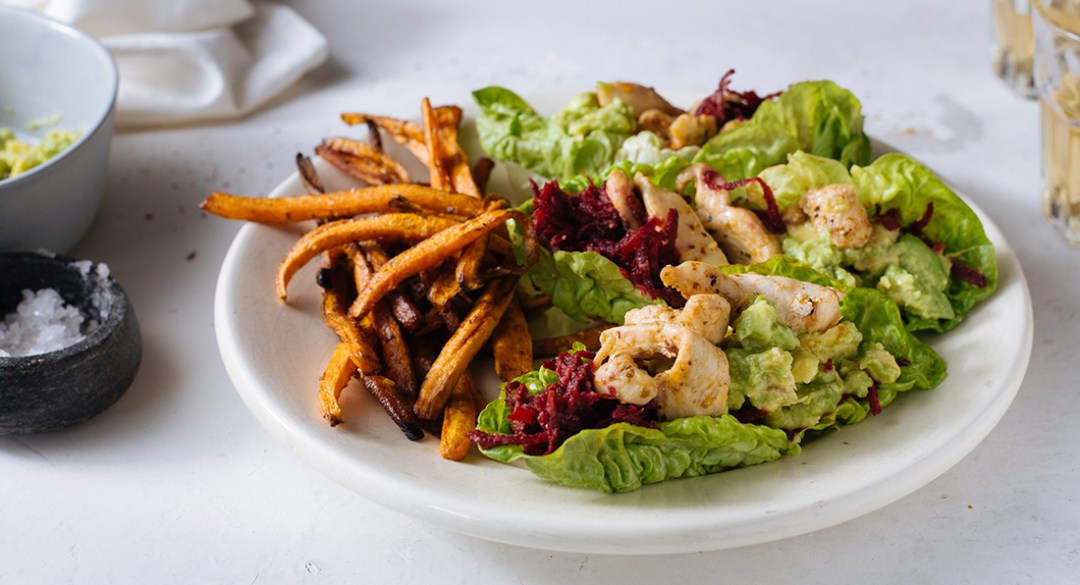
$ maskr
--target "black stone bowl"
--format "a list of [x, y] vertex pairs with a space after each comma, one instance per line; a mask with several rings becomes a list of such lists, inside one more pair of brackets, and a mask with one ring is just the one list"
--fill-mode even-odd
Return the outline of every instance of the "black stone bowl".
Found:
[[[48, 353], [23, 357], [0, 357], [0, 435], [28, 434], [60, 430], [89, 419], [115, 403], [127, 390], [134, 378], [141, 360], [142, 346], [140, 333], [133, 309], [125, 293], [112, 277], [100, 278], [95, 271], [97, 264], [93, 265], [89, 275], [84, 275], [69, 258], [33, 253], [0, 254], [0, 319], [13, 312], [22, 299], [22, 290], [55, 289], [68, 305], [80, 308], [85, 315], [99, 322], [99, 326], [76, 344]], [[91, 302], [97, 292], [98, 303]]]

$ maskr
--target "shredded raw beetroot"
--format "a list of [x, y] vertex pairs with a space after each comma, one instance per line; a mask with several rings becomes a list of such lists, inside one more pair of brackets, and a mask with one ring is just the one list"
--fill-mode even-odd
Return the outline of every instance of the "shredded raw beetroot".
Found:
[[933, 216], [934, 206], [932, 201], [927, 204], [926, 208], [920, 219], [908, 225], [905, 229], [907, 232], [920, 237], [923, 237], [923, 231], [928, 225]]
[[[686, 300], [680, 293], [663, 284], [659, 275], [664, 266], [680, 263], [681, 259], [675, 245], [678, 226], [678, 214], [673, 208], [664, 219], [650, 218], [639, 228], [627, 229], [603, 189], [592, 184], [581, 193], [572, 195], [563, 191], [557, 182], [553, 181], [539, 187], [533, 182], [534, 208], [533, 219], [537, 237], [541, 244], [553, 251], [594, 251], [611, 260], [618, 266], [625, 277], [650, 298], [659, 298], [676, 307], [684, 306]], [[640, 208], [640, 214], [644, 216], [644, 204], [630, 197]], [[632, 214], [635, 208], [631, 203]]]
[[759, 422], [766, 417], [769, 413], [768, 411], [755, 407], [747, 401], [738, 409], [728, 412], [740, 422], [746, 424], [751, 424]]
[[782, 92], [775, 92], [761, 97], [754, 91], [739, 92], [729, 89], [731, 77], [736, 70], [730, 69], [722, 77], [715, 92], [702, 100], [693, 114], [698, 115], [708, 115], [716, 118], [718, 127], [722, 127], [727, 121], [749, 119], [763, 102], [778, 96]]
[[885, 228], [891, 231], [896, 231], [901, 229], [902, 225], [899, 208], [894, 207], [887, 210], [883, 213], [880, 210], [880, 205], [875, 205], [875, 214], [872, 220], [877, 223], [881, 224]]
[[781, 216], [780, 211], [773, 192], [766, 182], [758, 176], [732, 182], [728, 182], [716, 172], [710, 169], [704, 172], [703, 178], [712, 189], [729, 191], [755, 182], [761, 186], [767, 210], [755, 212], [769, 231], [774, 234], [782, 234], [786, 232], [786, 227]]
[[605, 241], [618, 240], [627, 235], [620, 216], [610, 200], [593, 183], [584, 191], [572, 197], [561, 189], [557, 181], [552, 181], [539, 188], [535, 182], [531, 183], [534, 196], [534, 207], [533, 220], [538, 239], [550, 250], [582, 251], [593, 239]]
[[869, 405], [871, 415], [876, 416], [882, 411], [882, 407], [880, 403], [878, 391], [879, 391], [878, 383], [875, 380], [871, 385], [867, 393], [867, 398]]
[[484, 449], [511, 444], [521, 446], [528, 455], [543, 455], [553, 452], [568, 438], [585, 429], [606, 427], [617, 422], [625, 422], [639, 426], [654, 427], [658, 417], [658, 408], [653, 402], [642, 406], [625, 404], [597, 393], [593, 381], [593, 353], [585, 351], [563, 353], [552, 360], [545, 361], [542, 366], [556, 372], [557, 380], [538, 393], [530, 396], [526, 384], [515, 381], [508, 382], [505, 388], [505, 401], [510, 413], [507, 417], [511, 427], [511, 434], [490, 433], [474, 430], [469, 433], [469, 438]]
[[673, 307], [683, 307], [686, 299], [681, 293], [665, 285], [660, 278], [660, 272], [665, 266], [679, 264], [681, 259], [675, 245], [678, 226], [678, 212], [671, 208], [663, 222], [655, 217], [649, 219], [641, 228], [630, 230], [624, 238], [617, 242], [596, 242], [595, 250], [614, 261], [637, 287], [652, 298], [660, 298]]
[[952, 274], [961, 280], [970, 284], [978, 288], [984, 288], [989, 285], [986, 276], [979, 271], [955, 259], [952, 262]]

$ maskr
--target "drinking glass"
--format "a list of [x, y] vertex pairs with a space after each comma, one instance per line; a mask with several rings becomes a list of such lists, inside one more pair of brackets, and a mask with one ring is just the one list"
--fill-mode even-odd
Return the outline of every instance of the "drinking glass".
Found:
[[1040, 105], [1041, 129], [1042, 188], [1044, 213], [1072, 245], [1080, 247], [1080, 0], [1033, 0], [1032, 23], [1035, 42], [1034, 77]]
[[996, 73], [1006, 84], [1021, 96], [1029, 98], [1035, 97], [1032, 73], [1033, 45], [1031, 14], [1029, 0], [991, 0], [993, 66]]

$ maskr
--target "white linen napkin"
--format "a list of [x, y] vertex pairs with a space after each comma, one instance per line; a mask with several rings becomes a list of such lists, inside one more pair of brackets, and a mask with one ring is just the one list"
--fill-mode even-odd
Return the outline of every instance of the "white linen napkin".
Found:
[[142, 127], [238, 117], [253, 111], [298, 80], [302, 75], [325, 61], [328, 55], [327, 39], [289, 7], [267, 1], [229, 0], [0, 0], [5, 3], [36, 9], [47, 15], [75, 26], [97, 37], [116, 59], [121, 76], [117, 105], [118, 127]]

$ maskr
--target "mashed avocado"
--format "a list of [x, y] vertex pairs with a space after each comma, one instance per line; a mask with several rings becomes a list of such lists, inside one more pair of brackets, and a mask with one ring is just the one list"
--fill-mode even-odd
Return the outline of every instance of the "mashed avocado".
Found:
[[929, 319], [953, 319], [955, 312], [945, 292], [948, 286], [950, 266], [947, 261], [916, 236], [888, 230], [877, 226], [870, 242], [862, 248], [845, 249], [834, 246], [826, 234], [792, 230], [782, 244], [784, 254], [808, 264], [848, 287], [863, 286], [876, 288], [913, 315]]
[[50, 130], [36, 146], [16, 138], [13, 131], [7, 128], [0, 128], [0, 180], [19, 175], [28, 171], [64, 151], [78, 140], [82, 136], [79, 132], [64, 130]]
[[796, 334], [779, 321], [775, 305], [765, 297], [757, 297], [732, 324], [732, 333], [725, 342], [731, 378], [728, 405], [730, 410], [752, 408], [766, 413], [763, 423], [771, 427], [796, 431], [827, 427], [834, 423], [838, 407], [846, 396], [865, 398], [872, 385], [894, 383], [902, 373], [896, 359], [879, 342], [865, 341], [863, 335], [851, 321], [843, 321], [824, 331]]

